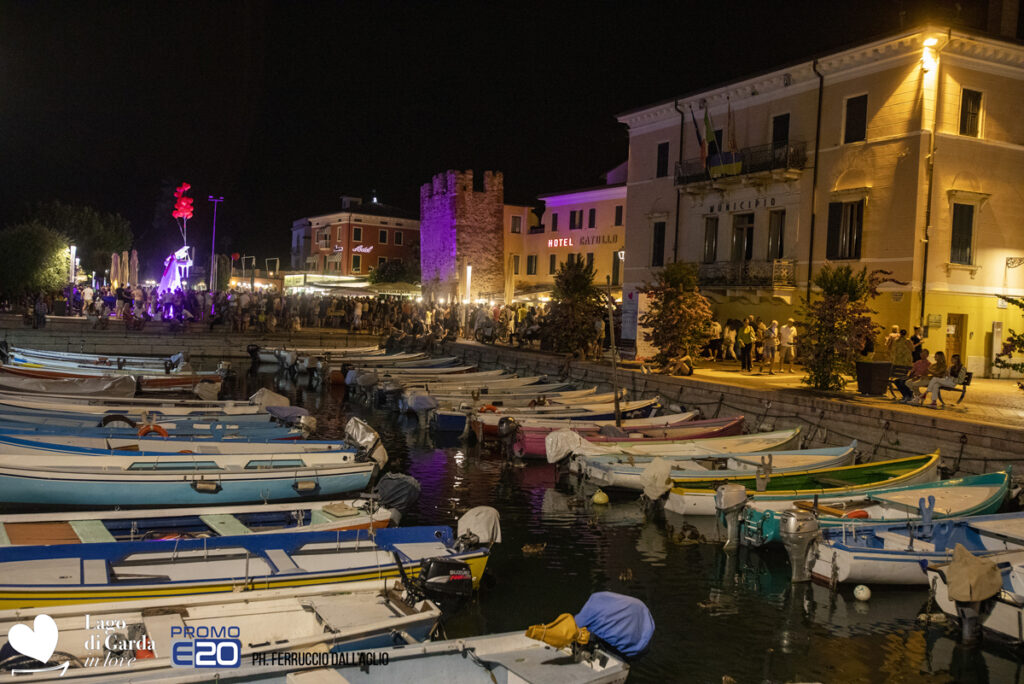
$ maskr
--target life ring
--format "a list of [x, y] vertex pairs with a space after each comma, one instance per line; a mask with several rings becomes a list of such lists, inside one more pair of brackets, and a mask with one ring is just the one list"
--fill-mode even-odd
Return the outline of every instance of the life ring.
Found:
[[480, 408], [478, 412], [485, 413], [497, 413], [498, 409], [495, 405], [485, 405]]
[[142, 437], [147, 435], [151, 432], [155, 432], [166, 439], [168, 436], [166, 429], [159, 425], [144, 425], [138, 432], [138, 436]]
[[858, 509], [847, 512], [843, 517], [849, 519], [866, 519], [870, 517], [869, 512], [865, 510], [861, 509]]

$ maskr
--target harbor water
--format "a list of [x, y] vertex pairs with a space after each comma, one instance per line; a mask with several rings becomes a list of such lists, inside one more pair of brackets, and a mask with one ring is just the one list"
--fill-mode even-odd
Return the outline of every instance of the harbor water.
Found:
[[962, 648], [955, 625], [918, 620], [929, 608], [928, 589], [876, 586], [867, 602], [855, 600], [852, 587], [841, 586], [836, 593], [816, 584], [790, 584], [788, 563], [783, 549], [725, 551], [713, 539], [722, 531], [715, 520], [690, 520], [645, 513], [635, 496], [614, 493], [609, 504], [597, 505], [573, 478], [559, 477], [555, 467], [537, 460], [510, 467], [498, 454], [420, 429], [415, 418], [345, 400], [342, 387], [313, 389], [281, 372], [239, 374], [234, 392], [242, 398], [261, 386], [271, 387], [312, 412], [323, 438], [340, 438], [347, 418], [358, 414], [378, 430], [390, 456], [388, 469], [412, 475], [422, 484], [421, 498], [402, 524], [454, 524], [460, 515], [476, 505], [494, 506], [501, 514], [502, 542], [494, 547], [479, 597], [445, 623], [448, 637], [518, 630], [579, 609], [593, 591], [609, 590], [635, 596], [650, 606], [657, 629], [648, 653], [633, 663], [629, 682], [723, 682], [723, 676], [741, 682], [1024, 682], [1021, 654], [988, 639], [982, 648]]

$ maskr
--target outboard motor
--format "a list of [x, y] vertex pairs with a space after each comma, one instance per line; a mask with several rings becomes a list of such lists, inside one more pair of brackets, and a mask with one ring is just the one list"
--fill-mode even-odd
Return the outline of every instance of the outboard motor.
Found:
[[517, 443], [521, 435], [519, 424], [514, 418], [509, 416], [500, 418], [498, 424], [497, 431], [497, 435], [502, 454], [507, 461], [521, 458], [522, 454], [522, 450], [517, 448]]
[[259, 345], [253, 344], [249, 344], [246, 349], [247, 353], [250, 357], [254, 367], [258, 367], [260, 362], [259, 353], [260, 349]]
[[467, 511], [459, 520], [457, 526], [458, 538], [456, 544], [457, 550], [462, 551], [482, 545], [490, 546], [495, 543], [501, 543], [500, 515], [497, 510], [489, 506], [477, 506]]
[[401, 516], [409, 510], [419, 498], [421, 489], [420, 483], [414, 478], [406, 474], [388, 472], [380, 478], [373, 490], [373, 494], [378, 500], [381, 506], [392, 510], [394, 514], [392, 518], [394, 524], [399, 524]]
[[747, 500], [746, 489], [743, 485], [735, 483], [728, 483], [717, 488], [715, 496], [715, 504], [719, 517], [724, 519], [727, 530], [724, 550], [734, 550], [739, 546], [740, 534], [739, 516]]
[[808, 552], [811, 544], [818, 535], [819, 531], [819, 523], [817, 517], [811, 511], [799, 510], [786, 510], [780, 517], [780, 534], [791, 564], [791, 581], [795, 583], [809, 581], [811, 577], [807, 562]]
[[446, 613], [456, 611], [472, 597], [473, 581], [471, 569], [467, 563], [456, 559], [441, 557], [422, 559], [419, 566], [419, 574], [413, 578], [409, 578], [397, 551], [394, 556], [404, 585], [414, 602], [424, 599], [428, 599], [434, 602]]
[[388, 458], [386, 450], [381, 441], [378, 433], [364, 421], [356, 417], [352, 417], [345, 425], [345, 438], [351, 444], [360, 448], [355, 460], [373, 460], [382, 468], [387, 462]]
[[[408, 397], [408, 408], [416, 413], [420, 428], [425, 430], [428, 425], [431, 413], [440, 406], [436, 398], [426, 393], [415, 393]], [[401, 387], [397, 391], [401, 393]]]

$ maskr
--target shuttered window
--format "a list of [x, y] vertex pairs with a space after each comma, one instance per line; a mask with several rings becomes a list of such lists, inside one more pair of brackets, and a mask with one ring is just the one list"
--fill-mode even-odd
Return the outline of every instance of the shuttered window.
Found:
[[950, 263], [972, 265], [973, 220], [974, 214], [974, 206], [967, 204], [953, 204], [953, 210]]
[[864, 200], [859, 200], [854, 202], [833, 202], [829, 204], [827, 244], [826, 249], [826, 258], [836, 260], [859, 259], [861, 254], [861, 247]]

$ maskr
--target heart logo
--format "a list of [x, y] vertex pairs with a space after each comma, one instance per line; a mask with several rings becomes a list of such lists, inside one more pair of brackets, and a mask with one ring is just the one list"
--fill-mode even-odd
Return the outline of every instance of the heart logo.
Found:
[[54, 620], [46, 614], [41, 614], [35, 618], [32, 629], [27, 624], [19, 623], [11, 627], [8, 632], [8, 641], [13, 648], [20, 653], [44, 664], [48, 662], [56, 647], [58, 640], [58, 629]]

